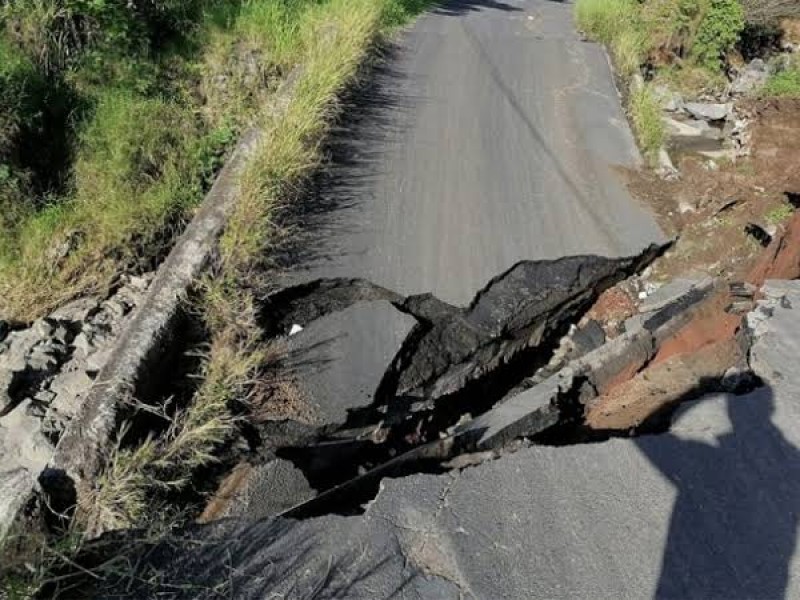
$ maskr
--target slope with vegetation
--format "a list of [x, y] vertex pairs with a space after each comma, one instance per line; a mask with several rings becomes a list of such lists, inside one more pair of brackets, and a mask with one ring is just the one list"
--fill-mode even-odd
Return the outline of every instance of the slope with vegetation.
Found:
[[[634, 91], [630, 106], [632, 120], [646, 155], [653, 159], [662, 145], [666, 134], [658, 116], [658, 103], [652, 92], [653, 87], [663, 83], [688, 95], [714, 94], [723, 91], [727, 83], [726, 75], [737, 62], [769, 49], [780, 36], [779, 19], [800, 17], [800, 3], [784, 0], [577, 0], [576, 17], [579, 27], [591, 37], [607, 45], [620, 75], [627, 79], [644, 72], [648, 85]], [[762, 92], [771, 95], [800, 95], [800, 64], [795, 60], [776, 69]]]
[[[12, 0], [0, 6], [0, 319], [25, 323], [73, 297], [110, 288], [121, 272], [150, 269], [160, 260], [210, 184], [226, 153], [244, 127], [257, 120], [265, 99], [292, 68], [311, 50], [311, 22], [331, 4], [323, 0]], [[385, 22], [402, 19], [407, 5], [395, 0], [375, 3]]]

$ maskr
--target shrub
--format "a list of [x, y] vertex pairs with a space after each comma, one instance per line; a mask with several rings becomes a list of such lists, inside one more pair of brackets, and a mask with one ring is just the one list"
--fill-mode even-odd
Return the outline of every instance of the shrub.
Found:
[[731, 50], [738, 41], [745, 27], [744, 11], [739, 0], [711, 0], [699, 25], [692, 48], [692, 55], [697, 64], [712, 71], [719, 71], [722, 66], [722, 61], [726, 53]]

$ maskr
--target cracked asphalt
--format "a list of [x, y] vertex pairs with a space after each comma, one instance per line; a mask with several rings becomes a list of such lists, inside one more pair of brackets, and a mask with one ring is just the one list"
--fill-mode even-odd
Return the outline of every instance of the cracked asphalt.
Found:
[[343, 122], [332, 143], [333, 164], [321, 181], [303, 223], [308, 233], [300, 253], [292, 257], [294, 282], [325, 277], [361, 277], [404, 295], [431, 292], [443, 301], [463, 306], [492, 278], [522, 260], [551, 259], [575, 254], [630, 255], [664, 238], [650, 214], [628, 195], [617, 168], [636, 166], [641, 160], [621, 109], [606, 55], [598, 45], [582, 41], [574, 29], [571, 4], [546, 0], [457, 0], [445, 3], [421, 18], [410, 30], [402, 34], [346, 110]]

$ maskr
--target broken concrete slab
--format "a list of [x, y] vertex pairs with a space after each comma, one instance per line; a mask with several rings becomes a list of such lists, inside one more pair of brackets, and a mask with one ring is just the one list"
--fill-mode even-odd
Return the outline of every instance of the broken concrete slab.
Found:
[[304, 398], [314, 405], [321, 427], [330, 428], [346, 423], [349, 411], [370, 405], [389, 367], [411, 331], [417, 324], [416, 319], [400, 311], [387, 301], [360, 302], [311, 322], [299, 333], [287, 340], [288, 351], [287, 366], [303, 390]]
[[562, 408], [560, 398], [573, 390], [562, 387], [566, 384], [571, 387], [572, 379], [556, 376], [510, 398], [499, 406], [469, 422], [456, 430], [455, 436], [459, 447], [467, 451], [483, 451], [501, 448], [518, 438], [534, 435], [558, 423]]
[[19, 521], [20, 513], [28, 502], [36, 480], [27, 469], [20, 467], [10, 471], [0, 471], [0, 547], [2, 547], [7, 535]]
[[197, 522], [206, 523], [224, 518], [237, 517], [253, 520], [259, 520], [275, 516], [288, 510], [297, 504], [310, 500], [315, 494], [301, 470], [295, 467], [290, 461], [278, 458], [274, 458], [261, 464], [240, 463], [222, 483]]
[[725, 119], [731, 114], [733, 106], [731, 103], [711, 103], [689, 102], [684, 105], [685, 110], [690, 114], [697, 119], [708, 121], [720, 121]]
[[[192, 530], [193, 541], [146, 558], [156, 562], [167, 583], [211, 584], [231, 578], [235, 590], [258, 588], [253, 597], [273, 589], [252, 574], [264, 572], [260, 556], [282, 559], [273, 549], [281, 548], [295, 559], [292, 572], [321, 581], [331, 565], [350, 563], [352, 548], [371, 549], [362, 556], [372, 566], [369, 577], [395, 583], [388, 587], [414, 591], [409, 598], [441, 599], [446, 589], [402, 587], [411, 574], [399, 572], [391, 559], [384, 566], [373, 563], [373, 554], [391, 546], [391, 556], [410, 569], [452, 584], [462, 598], [497, 600], [527, 598], [795, 598], [800, 592], [800, 558], [794, 551], [800, 493], [800, 465], [796, 447], [787, 444], [791, 432], [800, 433], [797, 403], [789, 396], [770, 398], [770, 390], [762, 389], [741, 397], [718, 395], [689, 404], [678, 414], [670, 434], [563, 447], [530, 447], [471, 468], [438, 475], [417, 475], [383, 481], [380, 492], [360, 516], [328, 516], [300, 521], [273, 520], [250, 525], [227, 523], [234, 530], [220, 536], [215, 528]], [[793, 418], [769, 421], [770, 402], [792, 411]], [[347, 598], [383, 598], [383, 594], [355, 585]], [[225, 555], [224, 569], [217, 560]]]
[[713, 284], [713, 279], [706, 277], [681, 277], [675, 279], [660, 287], [639, 304], [639, 311], [643, 313], [659, 310], [672, 303], [678, 299], [692, 293], [695, 289], [709, 289]]

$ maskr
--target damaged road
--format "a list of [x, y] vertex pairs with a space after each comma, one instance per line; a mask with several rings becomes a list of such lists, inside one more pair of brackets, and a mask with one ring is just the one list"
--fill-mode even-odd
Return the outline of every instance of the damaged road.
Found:
[[[464, 421], [487, 411], [536, 370], [547, 363], [560, 340], [607, 288], [646, 268], [667, 246], [651, 246], [636, 256], [614, 259], [592, 256], [573, 257], [550, 261], [523, 261], [489, 281], [467, 308], [453, 307], [428, 294], [406, 298], [362, 280], [327, 280], [284, 290], [265, 301], [264, 316], [274, 315], [269, 325], [273, 331], [289, 334], [286, 365], [298, 394], [316, 418], [312, 423], [289, 423], [284, 419], [260, 422], [261, 450], [276, 467], [264, 471], [252, 470], [243, 486], [251, 487], [250, 477], [272, 477], [276, 468], [289, 477], [284, 487], [297, 488], [298, 471], [276, 466], [286, 458], [306, 473], [312, 486], [320, 491], [350, 480], [366, 469], [392, 467], [392, 457], [416, 448], [426, 460], [445, 460], [447, 452], [432, 452], [425, 445], [437, 441]], [[365, 335], [361, 320], [384, 322], [383, 336]], [[362, 492], [346, 500], [347, 510], [357, 509]]]
[[[746, 317], [748, 364], [762, 384], [746, 394], [713, 393], [682, 404], [662, 433], [586, 444], [516, 446], [450, 466], [448, 472], [382, 480], [377, 497], [357, 516], [328, 515], [304, 519], [230, 520], [188, 530], [149, 551], [138, 568], [157, 575], [175, 591], [191, 581], [193, 598], [199, 589], [222, 589], [238, 598], [335, 596], [353, 598], [751, 598], [796, 598], [800, 559], [794, 552], [800, 502], [800, 384], [794, 364], [800, 332], [800, 282], [775, 281], [766, 283], [759, 306]], [[684, 321], [661, 311], [661, 326], [678, 327]]]

